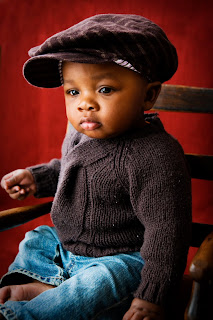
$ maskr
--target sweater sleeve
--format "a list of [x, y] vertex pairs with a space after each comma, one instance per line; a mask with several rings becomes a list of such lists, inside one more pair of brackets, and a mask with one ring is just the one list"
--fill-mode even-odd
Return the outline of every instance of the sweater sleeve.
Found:
[[35, 180], [37, 191], [35, 195], [35, 197], [39, 198], [46, 197], [52, 197], [55, 195], [57, 187], [58, 181], [61, 165], [61, 160], [57, 159], [53, 159], [48, 163], [29, 167], [25, 168], [28, 169], [32, 174]]
[[[185, 161], [182, 149], [177, 142], [171, 139], [169, 143], [163, 148], [157, 147], [153, 151], [150, 144], [147, 158], [145, 149], [140, 155], [140, 162], [132, 159], [129, 169], [130, 185], [130, 195], [132, 204], [137, 217], [145, 228], [143, 244], [141, 248], [141, 255], [145, 262], [141, 275], [141, 283], [133, 296], [153, 303], [161, 305], [168, 303], [169, 299], [175, 292], [180, 283], [185, 268], [190, 238], [191, 222], [191, 181]], [[157, 145], [160, 146], [160, 137]]]

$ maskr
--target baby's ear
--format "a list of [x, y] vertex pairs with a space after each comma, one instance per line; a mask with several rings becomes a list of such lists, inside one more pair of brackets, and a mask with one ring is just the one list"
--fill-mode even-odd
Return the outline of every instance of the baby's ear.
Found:
[[144, 110], [146, 111], [151, 109], [154, 105], [156, 101], [161, 90], [161, 82], [157, 81], [156, 82], [148, 83], [146, 92]]

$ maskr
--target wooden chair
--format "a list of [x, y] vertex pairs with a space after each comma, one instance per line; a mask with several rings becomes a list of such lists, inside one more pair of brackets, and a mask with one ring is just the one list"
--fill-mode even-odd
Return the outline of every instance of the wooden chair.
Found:
[[[210, 308], [213, 302], [213, 225], [193, 223], [192, 228], [192, 233], [191, 246], [200, 248], [190, 264], [189, 277], [185, 277], [183, 282], [193, 282], [191, 297], [188, 303], [185, 301], [183, 305], [186, 309], [184, 314], [177, 319], [192, 320], [207, 320], [213, 319], [213, 314]], [[163, 85], [162, 91], [155, 105], [155, 110], [164, 111], [192, 112], [195, 113], [213, 113], [213, 89], [200, 88], [172, 85]], [[38, 205], [11, 209], [0, 212], [0, 230], [2, 231], [22, 224], [50, 212], [52, 201]], [[191, 178], [198, 179], [213, 180], [213, 156], [207, 155], [185, 154], [191, 170]]]

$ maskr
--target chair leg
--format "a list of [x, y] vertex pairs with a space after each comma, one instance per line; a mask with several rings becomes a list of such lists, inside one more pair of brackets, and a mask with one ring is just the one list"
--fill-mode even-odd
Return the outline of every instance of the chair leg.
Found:
[[211, 280], [209, 281], [199, 283], [195, 281], [193, 282], [193, 286], [191, 298], [189, 304], [187, 308], [184, 316], [184, 320], [211, 320], [212, 318], [212, 309], [210, 312], [210, 307], [212, 307], [213, 303], [213, 283]]

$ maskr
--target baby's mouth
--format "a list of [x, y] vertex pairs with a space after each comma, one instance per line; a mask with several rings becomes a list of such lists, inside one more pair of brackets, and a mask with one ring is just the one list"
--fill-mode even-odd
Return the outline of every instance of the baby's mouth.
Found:
[[80, 125], [84, 130], [91, 131], [97, 129], [101, 126], [101, 123], [96, 121], [91, 118], [90, 118], [84, 117], [86, 118], [82, 118], [80, 121]]

